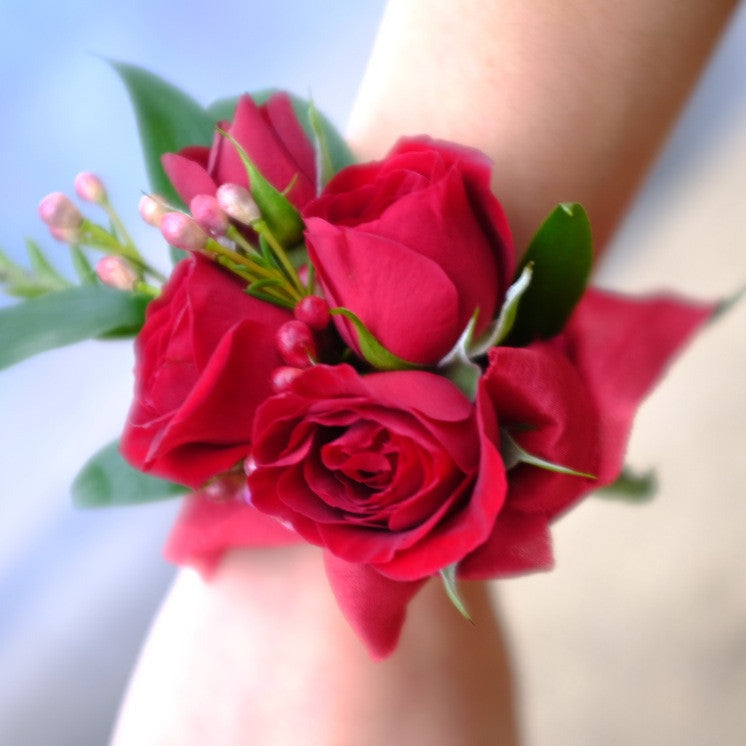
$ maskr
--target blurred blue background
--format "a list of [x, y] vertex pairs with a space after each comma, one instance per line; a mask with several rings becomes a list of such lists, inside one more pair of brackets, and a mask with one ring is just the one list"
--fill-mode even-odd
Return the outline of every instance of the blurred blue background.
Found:
[[[160, 549], [177, 506], [173, 503], [89, 512], [71, 507], [67, 487], [88, 455], [118, 434], [129, 403], [132, 359], [129, 344], [90, 343], [49, 353], [0, 373], [0, 468], [4, 486], [0, 498], [0, 743], [12, 746], [94, 746], [104, 743], [141, 639], [174, 571], [160, 559]], [[220, 2], [187, 7], [183, 3], [134, 0], [106, 4], [71, 0], [61, 3], [4, 0], [0, 5], [0, 162], [4, 179], [0, 204], [0, 248], [21, 260], [24, 236], [35, 237], [67, 267], [66, 250], [50, 238], [36, 216], [37, 201], [51, 190], [72, 193], [72, 179], [81, 169], [98, 172], [139, 243], [164, 268], [167, 260], [157, 235], [140, 223], [136, 207], [141, 190], [148, 188], [135, 125], [124, 88], [103, 58], [133, 62], [172, 80], [201, 102], [272, 85], [309, 95], [342, 128], [349, 113], [384, 2]], [[688, 275], [680, 271], [682, 240], [661, 216], [709, 204], [696, 189], [706, 179], [722, 188], [732, 168], [742, 168], [746, 117], [746, 15], [742, 11], [612, 250], [603, 277], [611, 284], [666, 283], [709, 297], [729, 292], [744, 271], [743, 190], [723, 189], [730, 202], [713, 204], [685, 236], [709, 256]], [[667, 718], [667, 730], [644, 728], [630, 740], [614, 740], [611, 729], [635, 726], [620, 714], [582, 703], [600, 714], [595, 739], [577, 741], [570, 724], [585, 727], [577, 705], [542, 689], [542, 681], [552, 678], [531, 650], [541, 649], [550, 659], [564, 643], [557, 636], [547, 650], [547, 631], [530, 625], [550, 608], [528, 598], [533, 580], [514, 582], [507, 593], [508, 621], [516, 626], [531, 743], [683, 743], [692, 732], [685, 719]], [[735, 627], [746, 618], [736, 600], [731, 613], [740, 693], [746, 695], [744, 640]], [[559, 601], [576, 622], [584, 603], [582, 595], [575, 606], [560, 573], [545, 604]], [[727, 215], [740, 229], [739, 243], [708, 244]], [[651, 236], [657, 237], [656, 252], [674, 262], [668, 267], [640, 264], [651, 251]], [[733, 258], [727, 273], [710, 270], [724, 254]], [[740, 713], [726, 704], [725, 711], [737, 729]], [[600, 514], [607, 531], [618, 515]], [[575, 670], [575, 675], [593, 675], [592, 667]], [[631, 263], [644, 269], [624, 275]], [[709, 164], [723, 161], [713, 176]]]

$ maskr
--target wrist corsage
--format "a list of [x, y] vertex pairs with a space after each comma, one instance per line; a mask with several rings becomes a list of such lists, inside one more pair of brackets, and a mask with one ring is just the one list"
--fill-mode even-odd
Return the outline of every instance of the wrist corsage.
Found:
[[[552, 567], [550, 524], [588, 493], [600, 489], [643, 493], [651, 482], [622, 468], [634, 411], [678, 351], [718, 308], [661, 295], [635, 299], [587, 287], [593, 258], [589, 220], [580, 204], [560, 203], [539, 228], [529, 246], [515, 251], [505, 214], [490, 188], [491, 164], [479, 151], [424, 136], [401, 139], [379, 162], [356, 163], [343, 140], [313, 105], [280, 92], [222, 102], [204, 109], [172, 86], [133, 66], [117, 65], [135, 105], [153, 190], [140, 201], [140, 213], [171, 245], [174, 267], [167, 278], [142, 257], [94, 174], [80, 174], [75, 187], [80, 199], [104, 208], [108, 225], [93, 223], [59, 192], [42, 200], [39, 213], [57, 239], [69, 244], [80, 279], [77, 285], [57, 273], [35, 244], [30, 244], [31, 271], [0, 258], [6, 290], [27, 299], [0, 311], [0, 364], [7, 365], [42, 350], [90, 337], [136, 335], [135, 397], [120, 441], [99, 451], [84, 468], [72, 488], [78, 502], [89, 505], [125, 503], [189, 494], [165, 549], [169, 559], [210, 573], [229, 548], [309, 542], [322, 548], [329, 581], [344, 614], [376, 659], [394, 651], [410, 599], [432, 578], [440, 579], [457, 609], [469, 616], [457, 590], [459, 578], [488, 579]], [[90, 249], [105, 254], [93, 269]]]

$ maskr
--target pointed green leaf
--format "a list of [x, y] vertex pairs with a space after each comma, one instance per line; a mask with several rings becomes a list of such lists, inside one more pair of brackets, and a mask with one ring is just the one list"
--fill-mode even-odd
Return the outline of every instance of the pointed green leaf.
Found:
[[48, 278], [44, 278], [15, 262], [0, 250], [0, 285], [5, 286], [1, 289], [7, 295], [30, 299], [42, 296], [48, 293], [62, 289], [55, 280], [50, 287]]
[[317, 193], [320, 194], [324, 187], [333, 176], [335, 172], [334, 165], [333, 165], [325, 131], [321, 122], [320, 115], [311, 100], [308, 107], [308, 116], [310, 125], [314, 135], [313, 141], [315, 146], [315, 150], [317, 173]]
[[611, 499], [619, 499], [635, 503], [644, 502], [652, 498], [657, 488], [657, 479], [654, 471], [650, 470], [642, 474], [636, 474], [625, 466], [621, 473], [613, 483], [599, 490], [595, 493], [599, 496]]
[[80, 507], [104, 507], [156, 501], [175, 497], [188, 493], [189, 488], [156, 478], [138, 471], [129, 465], [120, 454], [118, 440], [106, 446], [91, 457], [74, 480], [71, 490], [74, 502]]
[[500, 429], [501, 436], [500, 451], [506, 470], [508, 470], [520, 463], [528, 464], [536, 467], [555, 472], [564, 474], [592, 479], [597, 478], [589, 473], [581, 472], [565, 466], [553, 463], [531, 454], [521, 447], [512, 437], [504, 427]]
[[581, 205], [574, 203], [563, 203], [553, 210], [533, 238], [519, 268], [519, 274], [529, 263], [533, 263], [533, 275], [530, 286], [522, 297], [520, 308], [512, 332], [508, 338], [508, 343], [514, 345], [527, 344], [535, 338], [549, 338], [560, 332], [585, 290], [590, 274], [593, 258], [591, 228], [587, 215]]
[[60, 290], [67, 287], [70, 287], [70, 283], [61, 275], [56, 270], [51, 264], [38, 244], [34, 240], [27, 238], [25, 242], [32, 270], [41, 278], [45, 281], [50, 288]]
[[738, 290], [718, 303], [714, 311], [708, 320], [710, 324], [729, 312], [731, 308], [738, 304], [746, 294], [746, 287], [743, 287]]
[[465, 604], [459, 593], [456, 580], [457, 562], [441, 570], [440, 573], [447, 594], [452, 603], [465, 619], [472, 622], [471, 616], [469, 614]]
[[119, 334], [135, 334], [143, 324], [146, 305], [150, 299], [143, 295], [128, 293], [103, 286], [80, 286], [18, 303], [0, 310], [0, 369], [46, 350], [115, 332]]
[[196, 145], [210, 146], [214, 133], [214, 122], [211, 116], [194, 100], [176, 87], [150, 72], [136, 66], [119, 62], [111, 62], [113, 66], [127, 87], [135, 112], [151, 188], [176, 206], [182, 203], [161, 166], [161, 155], [170, 152], [176, 152], [186, 147]]
[[222, 135], [226, 137], [237, 151], [246, 170], [250, 186], [251, 195], [259, 208], [263, 219], [278, 242], [284, 246], [293, 246], [301, 242], [304, 226], [300, 214], [291, 202], [263, 176], [244, 149], [237, 140], [227, 133], [220, 130]]
[[74, 244], [70, 249], [73, 267], [81, 283], [88, 285], [94, 285], [99, 284], [98, 278], [90, 263], [81, 248]]
[[343, 316], [353, 324], [358, 336], [358, 343], [362, 356], [370, 365], [379, 370], [411, 370], [417, 368], [418, 366], [397, 356], [384, 347], [372, 334], [357, 315], [348, 309], [339, 307], [330, 310], [330, 314]]

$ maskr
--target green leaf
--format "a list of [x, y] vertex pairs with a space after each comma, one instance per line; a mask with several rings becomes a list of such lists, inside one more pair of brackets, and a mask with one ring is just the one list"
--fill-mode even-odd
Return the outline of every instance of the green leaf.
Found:
[[73, 245], [70, 250], [73, 267], [81, 283], [88, 285], [94, 285], [99, 284], [98, 278], [90, 263], [82, 250], [79, 246]]
[[347, 308], [338, 307], [329, 310], [332, 315], [341, 315], [350, 321], [356, 330], [358, 337], [358, 344], [363, 358], [376, 369], [385, 371], [402, 370], [411, 370], [420, 367], [415, 364], [398, 357], [383, 346], [372, 334], [358, 316]]
[[[328, 118], [316, 109], [317, 124], [313, 126], [311, 111], [313, 104], [308, 100], [293, 94], [288, 94], [299, 121], [310, 141], [314, 142], [317, 128], [323, 133], [332, 173], [336, 173], [343, 168], [355, 162], [355, 158], [344, 139]], [[232, 120], [239, 97], [232, 97], [219, 100], [210, 105], [207, 109], [208, 114], [216, 121], [228, 121]], [[280, 92], [278, 88], [270, 88], [249, 94], [258, 106], [264, 104], [271, 95]]]
[[501, 436], [500, 451], [506, 470], [509, 470], [520, 463], [523, 463], [547, 470], [568, 475], [593, 479], [597, 478], [592, 474], [578, 471], [568, 467], [551, 462], [531, 454], [521, 447], [512, 437], [504, 427], [500, 429]]
[[27, 238], [25, 242], [32, 270], [41, 278], [45, 280], [50, 288], [61, 289], [70, 286], [70, 283], [61, 275], [54, 268], [46, 257], [39, 245], [34, 240]]
[[520, 308], [512, 332], [508, 338], [508, 344], [515, 345], [527, 344], [535, 338], [549, 338], [560, 332], [585, 290], [591, 271], [593, 256], [590, 223], [584, 209], [578, 203], [564, 203], [557, 206], [544, 222], [532, 240], [518, 270], [518, 276], [529, 263], [533, 263], [533, 275], [530, 286], [522, 297]]
[[323, 188], [334, 175], [335, 171], [325, 131], [322, 125], [319, 113], [311, 100], [308, 109], [309, 122], [313, 132], [314, 136], [313, 140], [315, 148], [315, 153], [317, 172], [317, 193], [320, 194]]
[[152, 73], [134, 65], [118, 62], [111, 62], [127, 88], [135, 112], [151, 188], [176, 206], [183, 204], [161, 166], [161, 155], [170, 152], [176, 152], [188, 146], [198, 145], [210, 146], [214, 133], [214, 119], [196, 101], [176, 87]]
[[624, 467], [621, 473], [613, 483], [599, 490], [595, 494], [604, 498], [625, 500], [634, 503], [645, 502], [652, 498], [657, 488], [657, 479], [654, 471], [650, 470], [642, 474], [635, 474], [628, 467]]
[[144, 295], [128, 293], [103, 286], [80, 286], [18, 303], [0, 310], [0, 369], [43, 351], [114, 332], [118, 334], [132, 334], [137, 332], [144, 322], [145, 309], [150, 298]]
[[465, 619], [473, 623], [465, 604], [459, 593], [456, 580], [457, 562], [441, 570], [440, 573], [447, 594], [452, 603]]
[[301, 241], [304, 227], [303, 222], [298, 211], [285, 195], [273, 186], [264, 176], [256, 166], [240, 143], [228, 133], [220, 131], [236, 150], [246, 170], [250, 186], [251, 195], [259, 208], [264, 222], [279, 243], [283, 246], [293, 246]]
[[52, 266], [44, 256], [37, 244], [28, 238], [26, 244], [32, 268], [28, 269], [11, 260], [7, 255], [0, 251], [0, 285], [5, 285], [3, 291], [8, 295], [24, 298], [35, 298], [71, 287], [71, 283], [54, 270]]
[[150, 476], [135, 469], [126, 462], [119, 451], [119, 443], [116, 441], [106, 446], [91, 457], [75, 479], [71, 488], [74, 501], [80, 507], [103, 507], [148, 502], [172, 498], [190, 492], [189, 488]]

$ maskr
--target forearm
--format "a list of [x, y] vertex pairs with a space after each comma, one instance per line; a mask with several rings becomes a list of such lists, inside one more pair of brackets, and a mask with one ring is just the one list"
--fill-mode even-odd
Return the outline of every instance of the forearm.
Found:
[[287, 549], [234, 551], [228, 554], [214, 579], [207, 584], [191, 572], [182, 573], [166, 601], [145, 648], [122, 711], [113, 746], [202, 746], [236, 746], [247, 743], [280, 746], [302, 743], [311, 746], [378, 746], [385, 743], [425, 743], [435, 746], [498, 744], [508, 746], [516, 743], [510, 675], [503, 642], [483, 583], [465, 584], [464, 591], [476, 624], [470, 626], [451, 605], [439, 583], [430, 583], [412, 603], [398, 649], [391, 658], [375, 664], [343, 618], [325, 580], [321, 552], [313, 546]]
[[617, 224], [697, 78], [736, 0], [616, 0], [598, 3], [594, 0], [535, 0], [466, 0], [455, 6], [451, 0], [391, 0], [351, 119], [349, 134], [356, 151], [364, 158], [380, 156], [400, 134], [426, 134], [475, 146], [490, 155], [495, 162], [493, 187], [505, 208], [514, 231], [517, 249], [522, 250], [541, 220], [558, 201], [579, 201], [588, 209], [597, 245], [602, 247]]

